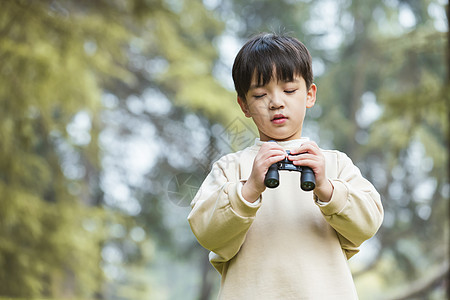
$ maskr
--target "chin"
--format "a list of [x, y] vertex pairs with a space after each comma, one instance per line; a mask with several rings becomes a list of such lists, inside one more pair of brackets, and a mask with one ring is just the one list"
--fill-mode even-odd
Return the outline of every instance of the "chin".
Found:
[[263, 141], [275, 140], [278, 141], [286, 141], [290, 140], [299, 139], [301, 138], [301, 133], [297, 132], [284, 132], [284, 134], [265, 134], [265, 133], [260, 131], [260, 140]]
[[287, 141], [291, 140], [300, 139], [301, 137], [302, 136], [297, 137], [296, 135], [289, 135], [285, 136], [280, 136], [274, 140], [281, 141]]

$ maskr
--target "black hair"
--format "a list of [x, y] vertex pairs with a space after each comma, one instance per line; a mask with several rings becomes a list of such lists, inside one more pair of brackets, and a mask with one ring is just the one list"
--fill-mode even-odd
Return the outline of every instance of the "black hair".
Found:
[[293, 81], [294, 77], [298, 75], [302, 76], [306, 83], [307, 90], [313, 82], [312, 61], [311, 56], [306, 46], [297, 39], [286, 35], [280, 35], [269, 33], [261, 33], [250, 39], [241, 49], [238, 53], [235, 59], [232, 70], [232, 75], [236, 91], [238, 95], [241, 99], [245, 100], [245, 96], [249, 89], [253, 76], [256, 75], [258, 86], [264, 86], [271, 80], [275, 72], [278, 80], [285, 81]]

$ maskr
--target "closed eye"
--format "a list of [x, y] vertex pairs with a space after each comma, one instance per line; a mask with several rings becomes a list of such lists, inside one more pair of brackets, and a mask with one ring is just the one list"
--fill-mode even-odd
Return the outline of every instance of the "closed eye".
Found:
[[263, 97], [267, 94], [260, 94], [258, 95], [257, 95], [252, 96], [256, 99], [264, 98]]
[[297, 90], [298, 89], [294, 89], [292, 90], [285, 90], [284, 92], [287, 94], [294, 94]]

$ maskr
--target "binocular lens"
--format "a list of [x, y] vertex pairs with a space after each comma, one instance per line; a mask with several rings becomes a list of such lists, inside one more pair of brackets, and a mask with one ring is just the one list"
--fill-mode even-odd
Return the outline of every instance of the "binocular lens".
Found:
[[270, 178], [271, 179], [266, 179], [265, 184], [266, 186], [270, 188], [274, 188], [278, 186], [279, 185], [279, 181], [278, 179]]
[[314, 182], [304, 182], [301, 184], [301, 188], [305, 191], [310, 191], [314, 189], [315, 187], [315, 186]]

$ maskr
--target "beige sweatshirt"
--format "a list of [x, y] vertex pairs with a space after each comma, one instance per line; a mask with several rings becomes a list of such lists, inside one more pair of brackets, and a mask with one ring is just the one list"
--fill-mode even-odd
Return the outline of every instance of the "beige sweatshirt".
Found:
[[[313, 192], [304, 192], [300, 187], [300, 172], [280, 171], [280, 186], [274, 189], [266, 188], [256, 205], [243, 200], [241, 193], [242, 182], [247, 180], [251, 172], [254, 159], [262, 143], [257, 139], [255, 145], [238, 152], [226, 155], [216, 162], [192, 202], [192, 210], [188, 217], [191, 228], [201, 245], [211, 251], [210, 260], [212, 264], [222, 276], [219, 299], [358, 299], [347, 260], [357, 252], [360, 245], [375, 234], [382, 222], [383, 210], [380, 197], [371, 183], [362, 177], [360, 171], [345, 154], [337, 151], [322, 150], [326, 160], [326, 173], [335, 188], [331, 200], [325, 205], [315, 198]], [[296, 140], [278, 143], [288, 151], [300, 146], [303, 140]]]

